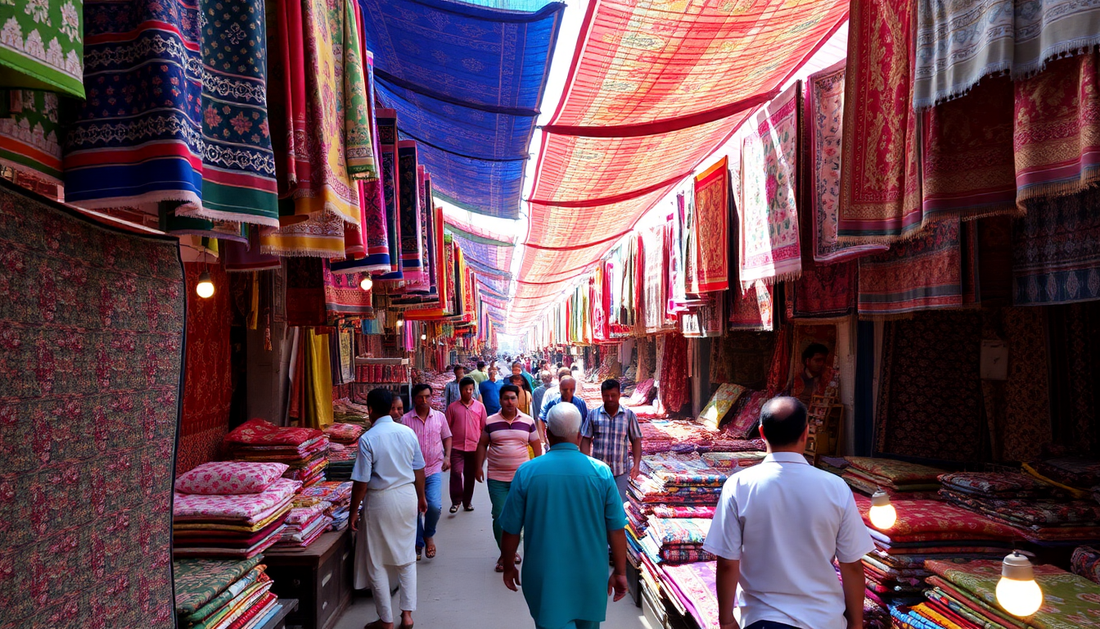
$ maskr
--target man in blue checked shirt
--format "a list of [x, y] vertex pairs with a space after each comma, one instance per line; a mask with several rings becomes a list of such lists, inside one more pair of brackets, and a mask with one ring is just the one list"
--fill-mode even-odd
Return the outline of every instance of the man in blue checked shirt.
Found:
[[603, 406], [590, 411], [581, 428], [581, 452], [606, 463], [611, 468], [617, 488], [624, 503], [630, 479], [636, 478], [639, 474], [642, 455], [642, 435], [637, 417], [632, 410], [620, 405], [621, 383], [614, 379], [603, 381], [601, 388]]

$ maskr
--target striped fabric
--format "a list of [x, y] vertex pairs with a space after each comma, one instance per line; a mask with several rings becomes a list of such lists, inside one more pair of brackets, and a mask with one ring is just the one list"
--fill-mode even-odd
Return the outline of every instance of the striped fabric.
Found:
[[530, 416], [520, 413], [510, 422], [499, 413], [488, 417], [483, 435], [489, 438], [488, 459], [488, 479], [498, 481], [511, 482], [517, 469], [529, 459], [527, 445], [540, 442], [534, 421]]

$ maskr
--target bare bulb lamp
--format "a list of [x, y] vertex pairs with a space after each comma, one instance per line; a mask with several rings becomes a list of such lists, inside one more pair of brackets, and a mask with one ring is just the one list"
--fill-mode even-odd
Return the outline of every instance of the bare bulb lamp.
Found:
[[880, 489], [872, 497], [872, 505], [868, 514], [872, 524], [876, 528], [880, 530], [888, 530], [896, 524], [897, 515], [895, 507], [891, 503], [888, 494]]
[[204, 270], [200, 276], [196, 288], [196, 293], [200, 298], [207, 299], [211, 297], [215, 292], [215, 288], [210, 275], [209, 272]]
[[1019, 617], [1027, 617], [1033, 615], [1042, 606], [1044, 597], [1042, 592], [1034, 577], [1033, 566], [1026, 556], [1015, 551], [1010, 555], [1006, 556], [1002, 565], [1002, 577], [996, 587], [996, 598], [999, 605], [1010, 614]]

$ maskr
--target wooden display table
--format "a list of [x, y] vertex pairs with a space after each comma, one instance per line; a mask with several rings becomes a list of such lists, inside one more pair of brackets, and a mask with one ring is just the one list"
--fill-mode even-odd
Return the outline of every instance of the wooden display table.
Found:
[[294, 599], [280, 599], [278, 602], [280, 607], [277, 613], [266, 623], [258, 629], [286, 629], [286, 620], [289, 614], [298, 609], [298, 601]]
[[272, 591], [281, 598], [298, 599], [298, 609], [286, 616], [286, 626], [300, 626], [306, 629], [331, 629], [350, 603], [353, 585], [354, 556], [352, 535], [348, 527], [342, 531], [326, 533], [304, 551], [273, 549], [265, 550], [263, 563], [267, 564], [267, 573], [273, 581]]

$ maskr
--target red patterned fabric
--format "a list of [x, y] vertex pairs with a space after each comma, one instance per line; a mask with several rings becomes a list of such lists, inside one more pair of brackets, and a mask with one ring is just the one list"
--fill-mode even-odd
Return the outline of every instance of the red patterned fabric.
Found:
[[789, 381], [791, 358], [791, 332], [789, 326], [783, 326], [777, 335], [770, 368], [768, 372], [766, 393], [768, 399], [776, 396], [786, 387]]
[[661, 372], [660, 385], [660, 400], [669, 413], [678, 414], [690, 400], [687, 358], [688, 358], [688, 340], [683, 336], [675, 333], [666, 336]]
[[325, 326], [327, 322], [323, 262], [320, 258], [306, 257], [287, 257], [285, 261], [287, 269], [286, 292], [286, 316], [288, 326]]
[[[184, 395], [175, 473], [180, 474], [206, 462], [216, 460], [221, 440], [228, 431], [230, 407], [233, 391], [230, 360], [231, 353], [229, 336], [232, 316], [228, 276], [220, 265], [207, 265], [200, 263], [186, 263], [187, 295], [187, 326]], [[195, 290], [199, 275], [208, 268], [215, 287], [215, 294], [207, 299], [199, 298]]]
[[[897, 521], [883, 536], [893, 543], [924, 541], [981, 540], [996, 541], [1013, 541], [1021, 538], [1014, 528], [968, 510], [943, 502], [932, 500], [904, 500], [896, 502]], [[868, 515], [871, 505], [871, 499], [861, 495], [855, 495], [856, 504], [867, 526], [873, 528]]]
[[772, 291], [774, 287], [758, 281], [743, 293], [737, 286], [730, 292], [731, 310], [729, 318], [729, 329], [734, 330], [750, 330], [769, 331], [774, 328], [774, 303]]
[[225, 437], [225, 443], [231, 447], [250, 446], [291, 446], [298, 447], [311, 441], [323, 437], [322, 430], [303, 428], [277, 427], [263, 419], [251, 419], [235, 429]]
[[844, 101], [850, 105], [844, 111], [840, 200], [838, 212], [838, 235], [841, 243], [891, 242], [920, 230], [923, 222], [918, 154], [917, 114], [912, 109], [912, 86], [913, 24], [916, 0], [865, 0], [851, 5]]
[[786, 304], [788, 315], [792, 318], [835, 318], [847, 316], [855, 312], [858, 287], [858, 264], [855, 260], [833, 264], [818, 264], [812, 261], [810, 257], [804, 255], [802, 273], [798, 280], [786, 283]]
[[724, 157], [695, 178], [695, 215], [696, 271], [698, 279], [698, 292], [709, 292], [726, 290], [729, 286], [729, 185], [728, 159]]

